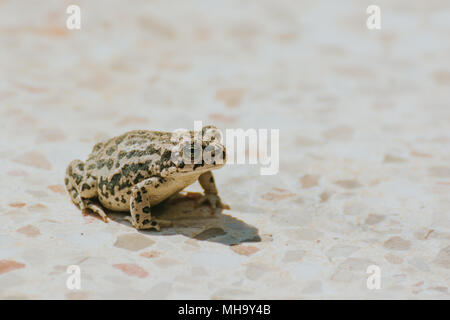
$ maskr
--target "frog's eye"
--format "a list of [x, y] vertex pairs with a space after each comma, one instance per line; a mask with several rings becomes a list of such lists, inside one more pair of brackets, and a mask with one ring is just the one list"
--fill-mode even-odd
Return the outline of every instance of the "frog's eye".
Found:
[[222, 132], [218, 129], [212, 126], [208, 126], [203, 128], [202, 135], [202, 143], [204, 148], [206, 146], [213, 142], [215, 142], [222, 143], [223, 139]]
[[217, 127], [216, 127], [212, 125], [206, 125], [208, 126], [203, 126], [202, 131], [203, 136], [207, 131], [217, 130]]
[[187, 163], [198, 163], [199, 160], [201, 162], [202, 151], [202, 147], [201, 144], [194, 142], [195, 143], [188, 144], [188, 143], [184, 145], [183, 149], [183, 153], [182, 157], [184, 162]]

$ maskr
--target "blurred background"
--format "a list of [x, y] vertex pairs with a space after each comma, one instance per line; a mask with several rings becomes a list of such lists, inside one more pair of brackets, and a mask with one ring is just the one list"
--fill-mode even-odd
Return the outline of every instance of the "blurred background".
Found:
[[[0, 157], [2, 165], [0, 185], [0, 298], [58, 298], [79, 299], [102, 298], [288, 298], [449, 298], [450, 240], [450, 2], [442, 1], [268, 1], [49, 1], [1, 0], [0, 7]], [[229, 220], [220, 220], [209, 237], [221, 241], [201, 241], [194, 236], [204, 231], [200, 226], [165, 237], [137, 233], [121, 223], [105, 225], [90, 217], [83, 218], [65, 193], [63, 182], [66, 165], [73, 159], [85, 159], [95, 142], [135, 129], [172, 131], [178, 128], [192, 128], [196, 119], [223, 129], [231, 128], [280, 129], [280, 172], [275, 176], [261, 176], [257, 165], [231, 165], [216, 171], [216, 181], [222, 198], [233, 210], [225, 212], [258, 230], [260, 241], [250, 244], [235, 233], [228, 242], [235, 227]], [[80, 292], [65, 288], [66, 266], [79, 263], [86, 280]], [[366, 285], [366, 267], [375, 264], [381, 267], [383, 281], [381, 290], [369, 290]], [[368, 30], [366, 8], [373, 3], [381, 8], [381, 30]], [[81, 8], [81, 30], [67, 29], [67, 6], [74, 4]], [[117, 248], [117, 237], [128, 233], [138, 249]]]

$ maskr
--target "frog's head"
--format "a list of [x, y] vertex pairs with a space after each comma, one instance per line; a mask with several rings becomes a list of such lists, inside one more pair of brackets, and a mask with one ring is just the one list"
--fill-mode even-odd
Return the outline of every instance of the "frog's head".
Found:
[[219, 168], [225, 165], [226, 159], [226, 150], [223, 144], [222, 134], [220, 130], [213, 126], [204, 126], [202, 129], [202, 133], [200, 137], [191, 134], [191, 141], [185, 142], [181, 149], [182, 151], [182, 159], [178, 165], [178, 171], [183, 173], [198, 172], [204, 172]]

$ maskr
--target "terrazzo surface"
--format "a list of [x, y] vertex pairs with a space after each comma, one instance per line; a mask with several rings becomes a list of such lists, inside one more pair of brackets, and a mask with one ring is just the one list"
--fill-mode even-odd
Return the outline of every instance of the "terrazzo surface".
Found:
[[[450, 269], [450, 10], [449, 1], [377, 1], [382, 13], [382, 30], [367, 30], [365, 1], [133, 1], [132, 5], [124, 1], [16, 1], [0, 1], [0, 299], [449, 299]], [[183, 194], [158, 208], [156, 213], [174, 221], [174, 226], [159, 232], [134, 230], [121, 214], [110, 213], [111, 221], [107, 224], [90, 215], [85, 216], [71, 203], [63, 185], [65, 168], [72, 159], [85, 159], [95, 142], [134, 129], [170, 130], [192, 127], [196, 119], [222, 128], [252, 128], [279, 129], [280, 166], [277, 175], [261, 176], [258, 165], [228, 165], [214, 173], [221, 198], [232, 208], [211, 216], [206, 207], [194, 208], [195, 193]], [[66, 29], [66, 7], [71, 4], [80, 5], [82, 22], [80, 31]], [[70, 290], [66, 285], [69, 265], [79, 265], [81, 272], [81, 289]], [[369, 265], [379, 266], [382, 288], [373, 290], [367, 287]], [[187, 189], [191, 192], [202, 191], [197, 184]]]

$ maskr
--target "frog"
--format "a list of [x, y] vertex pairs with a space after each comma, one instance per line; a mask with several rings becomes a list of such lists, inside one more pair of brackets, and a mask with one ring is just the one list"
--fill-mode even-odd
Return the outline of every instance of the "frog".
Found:
[[[133, 130], [95, 144], [86, 161], [77, 159], [70, 162], [66, 169], [64, 182], [71, 201], [83, 211], [91, 211], [107, 223], [109, 219], [103, 208], [119, 212], [130, 212], [125, 218], [138, 230], [153, 229], [157, 231], [172, 225], [171, 221], [153, 218], [151, 208], [174, 196], [197, 180], [204, 192], [197, 200], [196, 207], [208, 203], [212, 213], [219, 209], [229, 209], [228, 205], [224, 204], [219, 196], [212, 171], [223, 167], [226, 162], [226, 150], [223, 144], [220, 130], [211, 125], [202, 127], [200, 136], [200, 130], [195, 131], [181, 130], [169, 132], [146, 130]], [[200, 153], [204, 157], [197, 157]]]

